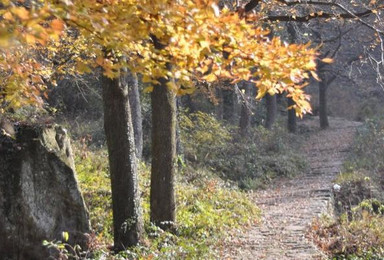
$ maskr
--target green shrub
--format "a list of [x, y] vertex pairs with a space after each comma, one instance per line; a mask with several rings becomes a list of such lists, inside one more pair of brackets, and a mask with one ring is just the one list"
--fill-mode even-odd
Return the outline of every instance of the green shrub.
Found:
[[370, 96], [370, 97], [363, 98], [365, 99], [359, 105], [359, 109], [357, 113], [356, 118], [358, 121], [365, 121], [365, 120], [374, 118], [378, 120], [382, 120], [383, 119], [384, 111], [382, 104], [382, 97], [378, 96], [374, 96], [374, 97]]
[[190, 114], [183, 113], [180, 118], [181, 140], [185, 155], [185, 159], [196, 168], [206, 168], [210, 171], [215, 172], [220, 177], [237, 182], [241, 188], [248, 189], [255, 189], [263, 186], [277, 176], [291, 177], [304, 171], [307, 165], [304, 159], [297, 151], [298, 144], [294, 142], [292, 136], [284, 129], [278, 125], [271, 131], [267, 130], [263, 127], [252, 128], [248, 137], [241, 137], [237, 136], [237, 129], [229, 127], [218, 121], [213, 116], [200, 112]]
[[384, 171], [384, 122], [377, 120], [367, 120], [363, 126], [358, 129], [357, 135], [354, 142], [351, 153], [346, 166], [351, 167], [357, 169], [364, 169], [376, 172]]
[[201, 112], [197, 112], [188, 115], [185, 111], [180, 113], [179, 120], [179, 124], [181, 131], [181, 141], [183, 146], [186, 159], [190, 161], [200, 162], [202, 165], [205, 161], [213, 160], [221, 154], [222, 150], [232, 139], [230, 129], [226, 127], [218, 121], [211, 115]]

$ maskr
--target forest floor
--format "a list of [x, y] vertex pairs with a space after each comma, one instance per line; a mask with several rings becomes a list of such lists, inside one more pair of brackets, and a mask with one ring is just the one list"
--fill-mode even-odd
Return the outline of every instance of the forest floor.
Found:
[[326, 259], [327, 257], [321, 252], [316, 247], [307, 237], [308, 230], [314, 218], [324, 213], [332, 213], [332, 194], [333, 180], [342, 169], [342, 165], [353, 139], [357, 127], [360, 123], [338, 118], [330, 118], [330, 128], [326, 130], [319, 130], [318, 118], [312, 118], [301, 122], [301, 127], [309, 130], [309, 136], [302, 148], [304, 154], [307, 158], [310, 170], [305, 174], [289, 179], [279, 180], [266, 189], [255, 192], [254, 196], [256, 204], [262, 211], [261, 222], [252, 226], [244, 233], [238, 236], [233, 236], [225, 244], [223, 251], [222, 259], [269, 259], [273, 260], [292, 259], [302, 260], [311, 259]]

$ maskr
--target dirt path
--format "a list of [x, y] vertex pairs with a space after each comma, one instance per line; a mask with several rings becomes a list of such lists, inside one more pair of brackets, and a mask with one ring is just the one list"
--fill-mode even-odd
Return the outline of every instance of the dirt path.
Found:
[[[291, 259], [300, 260], [325, 258], [305, 236], [312, 219], [328, 209], [331, 196], [332, 182], [341, 169], [343, 161], [353, 138], [356, 128], [360, 123], [330, 117], [330, 129], [323, 131], [311, 130], [310, 137], [303, 148], [310, 165], [310, 172], [290, 180], [281, 181], [268, 189], [263, 191], [259, 191], [255, 193], [256, 204], [261, 208], [263, 214], [261, 223], [253, 227], [246, 233], [232, 240], [227, 247], [223, 256], [224, 259], [269, 259], [274, 260]], [[312, 129], [318, 128], [318, 119], [303, 121], [303, 124]]]

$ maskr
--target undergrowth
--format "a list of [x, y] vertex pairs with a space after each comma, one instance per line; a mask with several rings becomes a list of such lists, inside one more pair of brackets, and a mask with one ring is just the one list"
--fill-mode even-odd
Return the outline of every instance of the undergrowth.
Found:
[[384, 120], [367, 120], [363, 126], [358, 129], [357, 135], [354, 143], [352, 147], [352, 152], [349, 157], [347, 163], [346, 167], [356, 169], [365, 169], [370, 171], [373, 173], [383, 173], [384, 171]]
[[303, 172], [307, 167], [306, 162], [299, 151], [299, 145], [295, 138], [291, 135], [278, 123], [272, 131], [267, 130], [261, 126], [252, 128], [249, 132], [249, 136], [238, 136], [238, 128], [228, 126], [217, 120], [211, 115], [200, 112], [189, 114], [183, 112], [180, 117], [181, 141], [184, 151], [186, 161], [192, 166], [196, 168], [206, 168], [224, 179], [231, 180], [237, 182], [239, 187], [247, 190], [261, 188], [277, 177], [291, 177]]
[[368, 120], [362, 127], [358, 129], [357, 135], [352, 146], [351, 152], [344, 166], [345, 171], [339, 175], [335, 181], [339, 188], [334, 191], [335, 213], [336, 215], [334, 219], [328, 218], [317, 219], [312, 226], [311, 234], [316, 244], [334, 259], [384, 259], [384, 220], [383, 189], [384, 165], [383, 161], [384, 155], [384, 122], [375, 120]]
[[248, 137], [241, 137], [237, 134], [238, 129], [223, 124], [209, 114], [198, 112], [193, 114], [181, 113], [179, 118], [181, 143], [183, 156], [178, 157], [179, 167], [176, 185], [177, 211], [177, 223], [174, 232], [166, 232], [151, 224], [149, 220], [149, 204], [150, 168], [144, 163], [140, 164], [139, 175], [145, 227], [145, 234], [142, 243], [117, 255], [112, 255], [107, 248], [113, 243], [111, 196], [107, 152], [99, 146], [87, 147], [94, 140], [93, 135], [82, 137], [80, 128], [76, 145], [76, 166], [81, 189], [90, 212], [91, 224], [98, 242], [93, 247], [93, 259], [217, 259], [224, 240], [232, 232], [241, 231], [244, 227], [258, 219], [260, 213], [246, 193], [238, 189], [256, 189], [264, 186], [277, 177], [291, 177], [304, 171], [307, 165], [299, 152], [299, 146], [292, 135], [288, 134], [278, 123], [272, 132], [260, 127], [252, 128]]
[[328, 218], [317, 219], [312, 224], [311, 232], [315, 242], [320, 248], [331, 256], [331, 259], [358, 259], [371, 260], [384, 258], [384, 215], [384, 207], [382, 203], [374, 199], [369, 200], [364, 200], [357, 206], [352, 208], [351, 211], [344, 213], [337, 218], [337, 220], [332, 220]]
[[79, 148], [77, 152], [76, 163], [79, 182], [90, 213], [92, 227], [96, 234], [98, 246], [94, 246], [93, 259], [206, 259], [217, 258], [218, 253], [215, 249], [222, 241], [228, 232], [235, 229], [240, 229], [258, 219], [259, 211], [250, 200], [247, 194], [234, 188], [229, 188], [225, 182], [204, 170], [194, 174], [199, 181], [187, 182], [181, 177], [176, 186], [177, 197], [177, 229], [172, 233], [166, 232], [152, 225], [149, 221], [149, 168], [144, 164], [140, 164], [140, 186], [142, 193], [142, 201], [145, 226], [145, 235], [141, 245], [127, 250], [117, 255], [113, 255], [107, 250], [107, 246], [112, 244], [112, 215], [110, 186], [106, 151], [102, 150], [92, 151]]

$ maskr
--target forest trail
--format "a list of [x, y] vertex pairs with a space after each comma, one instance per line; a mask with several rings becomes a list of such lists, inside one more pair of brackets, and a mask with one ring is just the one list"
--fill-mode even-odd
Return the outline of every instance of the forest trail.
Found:
[[319, 124], [318, 117], [299, 123], [310, 129], [309, 137], [303, 148], [304, 152], [308, 159], [310, 169], [308, 173], [288, 180], [281, 180], [265, 190], [255, 192], [256, 203], [262, 211], [261, 223], [256, 224], [245, 233], [231, 239], [223, 253], [223, 259], [263, 259], [274, 260], [293, 259], [297, 260], [318, 259], [327, 259], [306, 237], [307, 231], [313, 219], [330, 208], [333, 181], [342, 168], [343, 163], [353, 139], [356, 129], [361, 123], [353, 122], [338, 118], [330, 118], [330, 128], [326, 130], [317, 130]]

